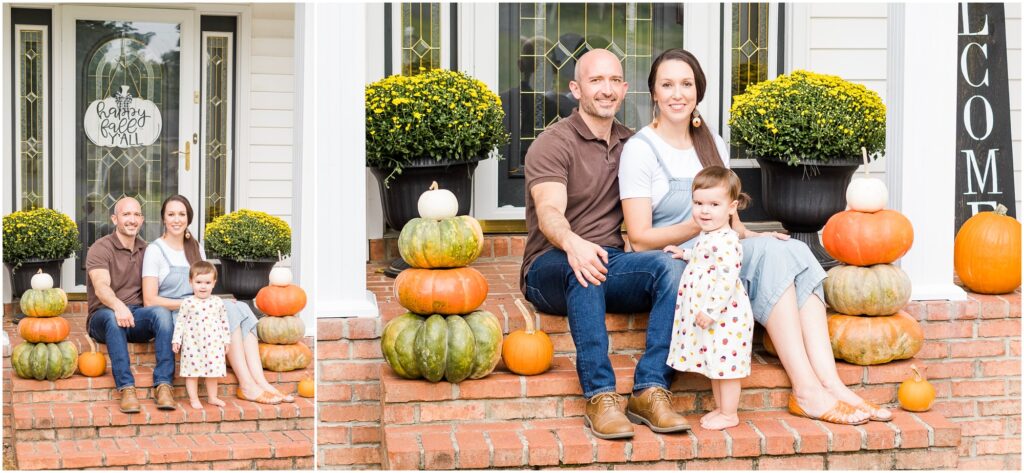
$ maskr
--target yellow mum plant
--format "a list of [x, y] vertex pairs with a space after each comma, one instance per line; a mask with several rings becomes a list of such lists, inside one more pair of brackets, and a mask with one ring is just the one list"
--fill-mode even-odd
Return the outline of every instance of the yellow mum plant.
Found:
[[435, 69], [410, 76], [394, 75], [368, 85], [365, 90], [366, 122], [366, 165], [389, 171], [387, 181], [402, 172], [403, 166], [418, 158], [432, 158], [439, 161], [447, 159], [465, 161], [486, 157], [492, 151], [508, 142], [509, 135], [503, 127], [504, 114], [499, 97], [482, 82], [461, 72], [439, 69]]
[[32, 210], [15, 212], [3, 217], [3, 262], [15, 268], [30, 259], [52, 260], [69, 258], [81, 248], [77, 225], [70, 217], [60, 212], [47, 208], [37, 208]]
[[290, 255], [291, 247], [291, 230], [286, 221], [263, 212], [246, 209], [241, 209], [216, 218], [206, 226], [204, 236], [205, 249], [218, 257], [234, 260], [245, 260], [282, 257]]
[[734, 97], [730, 112], [731, 141], [735, 144], [745, 146], [749, 154], [766, 158], [773, 158], [793, 164], [806, 160], [828, 161], [833, 160], [860, 159], [862, 146], [871, 154], [883, 152], [885, 144], [886, 108], [877, 92], [835, 76], [798, 70], [789, 74], [748, 86], [745, 93]]

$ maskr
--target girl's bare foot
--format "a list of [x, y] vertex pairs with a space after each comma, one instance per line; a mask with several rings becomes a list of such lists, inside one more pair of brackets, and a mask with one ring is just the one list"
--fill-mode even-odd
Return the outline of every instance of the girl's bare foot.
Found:
[[198, 399], [192, 399], [191, 401], [190, 399], [190, 404], [193, 409], [201, 410], [203, 407], [201, 403]]
[[702, 427], [709, 430], [723, 430], [738, 425], [739, 422], [737, 414], [726, 414], [719, 412], [716, 416], [712, 418], [705, 423], [702, 423]]
[[212, 405], [224, 407], [226, 404], [224, 401], [219, 399], [220, 398], [213, 396], [208, 397], [208, 402]]
[[720, 414], [720, 409], [717, 408], [712, 411], [708, 413], [701, 417], [700, 423], [703, 428], [707, 422], [712, 419], [716, 417]]

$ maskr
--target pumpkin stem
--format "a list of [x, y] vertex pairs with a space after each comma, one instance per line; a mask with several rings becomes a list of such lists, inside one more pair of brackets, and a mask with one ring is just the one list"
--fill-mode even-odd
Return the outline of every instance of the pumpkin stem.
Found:
[[432, 181], [432, 183], [429, 189], [430, 190], [438, 190], [439, 186], [437, 182], [436, 181]]
[[911, 368], [915, 375], [915, 381], [918, 382], [923, 381], [924, 377], [914, 363], [913, 365], [912, 363]]
[[[42, 274], [43, 272], [41, 268], [39, 268], [38, 267], [36, 275], [37, 274]], [[1005, 210], [1004, 211], [1003, 213], [1005, 214]], [[1003, 208], [1005, 209], [1005, 207]]]
[[526, 334], [533, 334], [535, 331], [535, 325], [533, 319], [533, 317], [526, 308], [520, 299], [516, 298], [514, 301], [514, 303], [520, 310], [526, 325]]
[[91, 337], [92, 336], [88, 336], [86, 337], [90, 347], [90, 352], [96, 352], [96, 346]]
[[1006, 216], [1008, 210], [1006, 206], [1002, 204], [997, 204], [997, 207], [994, 212], [998, 215], [1002, 216]]

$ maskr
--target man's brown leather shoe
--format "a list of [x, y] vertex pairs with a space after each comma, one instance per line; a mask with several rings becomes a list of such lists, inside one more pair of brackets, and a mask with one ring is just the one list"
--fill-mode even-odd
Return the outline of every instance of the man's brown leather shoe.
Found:
[[633, 427], [620, 408], [619, 401], [623, 398], [615, 392], [604, 392], [590, 398], [586, 406], [585, 417], [585, 423], [591, 429], [594, 436], [603, 439], [612, 439], [631, 438], [634, 434]]
[[176, 408], [176, 404], [173, 398], [173, 392], [171, 386], [167, 384], [159, 384], [155, 390], [155, 402], [158, 409], [165, 410], [173, 410]]
[[135, 387], [127, 387], [120, 390], [121, 396], [120, 406], [119, 407], [121, 412], [126, 413], [136, 413], [140, 412], [140, 404], [137, 397]]
[[627, 405], [626, 415], [630, 421], [636, 424], [645, 423], [653, 432], [662, 433], [678, 432], [687, 430], [691, 428], [685, 418], [673, 410], [671, 404], [671, 392], [663, 388], [654, 386], [646, 389], [638, 395], [631, 395]]

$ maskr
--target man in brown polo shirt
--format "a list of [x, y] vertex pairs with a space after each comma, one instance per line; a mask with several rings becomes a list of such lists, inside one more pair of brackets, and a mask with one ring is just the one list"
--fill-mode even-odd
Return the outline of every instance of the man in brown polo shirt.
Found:
[[[632, 133], [614, 119], [628, 88], [618, 58], [607, 50], [597, 49], [584, 54], [577, 63], [575, 80], [569, 86], [581, 105], [571, 116], [547, 128], [530, 147], [526, 159], [526, 215], [528, 234], [521, 274], [521, 287], [526, 298], [543, 312], [567, 315], [577, 354], [576, 370], [587, 402], [585, 421], [597, 438], [608, 439], [633, 437], [632, 423], [646, 423], [655, 433], [678, 432], [690, 428], [685, 419], [672, 409], [670, 386], [674, 370], [666, 364], [678, 284], [685, 264], [660, 251], [625, 253], [620, 230], [623, 218], [618, 189], [618, 163], [624, 142]], [[650, 310], [645, 353], [636, 366], [633, 389], [625, 414], [619, 406], [621, 397], [615, 392], [616, 380], [608, 354], [609, 342], [605, 319], [606, 312], [632, 313]]]
[[127, 413], [140, 412], [140, 406], [137, 398], [134, 377], [131, 371], [127, 343], [146, 343], [155, 339], [156, 366], [152, 375], [157, 408], [167, 410], [176, 409], [171, 386], [174, 374], [175, 359], [171, 344], [174, 326], [174, 320], [169, 310], [160, 306], [143, 307], [142, 288], [142, 265], [147, 243], [137, 235], [144, 220], [140, 204], [134, 198], [124, 197], [116, 203], [111, 218], [115, 228], [114, 233], [100, 238], [89, 247], [86, 260], [88, 305], [87, 329], [90, 336], [100, 342], [106, 344], [117, 389], [121, 394], [120, 410]]

